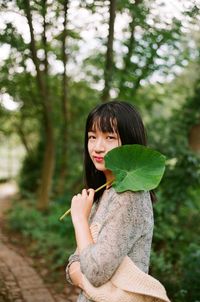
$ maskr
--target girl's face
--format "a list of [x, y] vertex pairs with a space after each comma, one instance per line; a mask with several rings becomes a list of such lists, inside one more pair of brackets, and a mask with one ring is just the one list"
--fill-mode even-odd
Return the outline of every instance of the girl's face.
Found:
[[115, 132], [107, 132], [105, 133], [101, 131], [96, 127], [97, 128], [88, 132], [88, 151], [91, 159], [94, 164], [96, 169], [100, 171], [104, 172], [105, 176], [108, 171], [105, 167], [104, 157], [107, 153], [109, 151], [121, 145], [121, 141], [119, 135]]

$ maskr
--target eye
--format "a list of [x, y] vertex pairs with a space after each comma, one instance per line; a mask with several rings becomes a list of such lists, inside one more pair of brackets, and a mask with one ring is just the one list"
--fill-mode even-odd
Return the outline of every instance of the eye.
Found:
[[112, 140], [116, 139], [116, 136], [114, 135], [108, 135], [107, 138], [108, 140]]
[[89, 134], [88, 136], [88, 140], [93, 140], [97, 137], [93, 134]]

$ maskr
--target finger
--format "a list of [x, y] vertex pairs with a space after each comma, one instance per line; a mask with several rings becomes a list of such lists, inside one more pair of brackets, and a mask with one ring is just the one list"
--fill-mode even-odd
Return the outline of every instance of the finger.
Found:
[[88, 196], [87, 191], [88, 190], [84, 189], [82, 191], [82, 195], [83, 197], [87, 197]]
[[87, 190], [88, 194], [88, 198], [92, 200], [93, 200], [95, 192], [94, 189], [89, 189]]
[[76, 196], [74, 196], [71, 201], [72, 202], [76, 200]]

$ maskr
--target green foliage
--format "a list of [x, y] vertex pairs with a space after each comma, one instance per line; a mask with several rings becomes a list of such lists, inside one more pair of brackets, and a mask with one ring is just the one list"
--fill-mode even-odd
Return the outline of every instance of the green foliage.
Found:
[[41, 141], [38, 145], [38, 147], [35, 151], [31, 151], [31, 153], [26, 154], [26, 155], [23, 161], [19, 176], [19, 185], [22, 192], [30, 192], [34, 193], [37, 192], [40, 180], [41, 168], [42, 158], [44, 145]]
[[[200, 297], [199, 289], [199, 270], [194, 268], [198, 266], [199, 258], [199, 235], [200, 230], [199, 223], [199, 213], [200, 209], [199, 198], [200, 176], [200, 156], [191, 150], [188, 139], [191, 127], [199, 122], [199, 110], [197, 109], [199, 101], [199, 81], [197, 81], [195, 87], [193, 96], [189, 96], [182, 104], [179, 109], [174, 109], [171, 116], [161, 121], [157, 118], [156, 121], [152, 119], [152, 126], [154, 135], [154, 147], [165, 153], [168, 157], [167, 168], [158, 193], [159, 202], [154, 206], [155, 218], [155, 223], [154, 242], [153, 246], [154, 252], [152, 256], [152, 273], [160, 279], [165, 285], [172, 300], [176, 302], [199, 301]], [[194, 278], [189, 281], [193, 270]], [[161, 131], [158, 131], [158, 126]], [[159, 134], [162, 134], [162, 138]]]
[[[74, 249], [75, 245], [73, 229], [70, 216], [66, 218], [65, 223], [61, 223], [58, 219], [64, 209], [64, 207], [61, 201], [59, 201], [52, 203], [48, 212], [49, 213], [43, 214], [35, 209], [35, 202], [30, 200], [22, 202], [18, 203], [12, 208], [8, 214], [9, 229], [13, 232], [17, 232], [28, 239], [32, 242], [30, 245], [30, 253], [33, 255], [42, 257], [46, 258], [46, 262], [52, 263], [49, 267], [53, 270], [59, 268], [67, 263], [67, 259]], [[65, 198], [69, 198], [69, 196], [65, 196]]]
[[[127, 21], [121, 33], [116, 31], [114, 46], [114, 57], [112, 95], [136, 104], [144, 115], [149, 131], [150, 145], [168, 157], [166, 172], [157, 193], [159, 202], [155, 204], [155, 227], [151, 271], [166, 287], [173, 302], [199, 302], [199, 246], [198, 235], [200, 231], [199, 227], [200, 161], [199, 156], [190, 150], [188, 138], [192, 126], [200, 121], [199, 100], [199, 84], [194, 87], [195, 80], [199, 78], [199, 63], [194, 60], [199, 54], [198, 42], [199, 36], [198, 30], [188, 33], [189, 26], [196, 20], [198, 9], [197, 4], [190, 2], [187, 6], [185, 21], [174, 18], [171, 24], [157, 13], [163, 3], [158, 4], [154, 1], [137, 1], [119, 0], [117, 4], [116, 17]], [[89, 18], [81, 29], [70, 14], [72, 1], [69, 5], [67, 20], [67, 28], [63, 30], [63, 1], [31, 1], [31, 14], [39, 29], [34, 31], [39, 68], [48, 89], [52, 111], [52, 125], [55, 134], [56, 164], [53, 182], [53, 197], [58, 192], [57, 187], [63, 162], [63, 153], [67, 154], [68, 168], [64, 191], [76, 193], [82, 188], [83, 182], [82, 175], [84, 123], [88, 112], [99, 102], [103, 87], [107, 36], [95, 36], [95, 44], [98, 39], [98, 47], [87, 55], [79, 53], [80, 47], [85, 42], [82, 34], [90, 28]], [[7, 93], [21, 106], [17, 112], [9, 112], [0, 106], [1, 122], [0, 131], [6, 135], [16, 132], [27, 151], [22, 167], [19, 179], [21, 193], [36, 193], [41, 179], [40, 174], [45, 143], [43, 106], [41, 102], [41, 93], [31, 52], [31, 45], [18, 30], [14, 22], [6, 22], [0, 33], [0, 45], [10, 45], [9, 57], [1, 62], [0, 84], [2, 93]], [[42, 214], [35, 209], [36, 203], [28, 200], [14, 206], [9, 215], [10, 228], [30, 239], [30, 246], [32, 253], [47, 258], [51, 265], [58, 267], [66, 262], [67, 256], [73, 251], [74, 237], [70, 216], [64, 225], [57, 220], [66, 207], [62, 201], [66, 200], [69, 208], [70, 196], [63, 193], [58, 196], [64, 199], [52, 201], [48, 214]], [[64, 153], [62, 149], [64, 124], [62, 103], [63, 89], [63, 56], [62, 49], [64, 38], [66, 38], [67, 74], [68, 146]], [[103, 15], [102, 26], [107, 26], [109, 1], [79, 1], [80, 7], [99, 16]], [[15, 11], [16, 16], [23, 16], [23, 22], [26, 22], [25, 13], [27, 2], [20, 0], [14, 1], [0, 1], [3, 14], [7, 9]], [[178, 77], [176, 71], [177, 66], [188, 71]], [[45, 53], [48, 63], [47, 74], [45, 74]], [[46, 12], [46, 32], [44, 36], [44, 16]], [[152, 75], [156, 75], [159, 83], [155, 85]], [[170, 83], [166, 76], [175, 77]], [[154, 13], [150, 10], [154, 5]], [[188, 22], [188, 28], [183, 27]]]
[[185, 292], [185, 300], [183, 301], [199, 301], [200, 297], [200, 244], [191, 243], [188, 248], [183, 260], [182, 278], [182, 286], [184, 286]]
[[15, 27], [14, 27], [12, 23], [8, 22], [7, 22], [5, 30], [1, 35], [0, 33], [0, 39], [1, 43], [5, 43], [11, 45], [13, 49], [14, 48], [16, 49], [20, 52], [22, 52], [26, 50], [27, 48], [27, 46], [24, 41], [22, 37], [17, 31]]

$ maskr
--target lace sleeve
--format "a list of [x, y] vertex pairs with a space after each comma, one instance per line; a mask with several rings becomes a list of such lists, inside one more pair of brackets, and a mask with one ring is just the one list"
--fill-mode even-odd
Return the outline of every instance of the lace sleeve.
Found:
[[142, 234], [143, 224], [141, 201], [141, 197], [140, 193], [126, 192], [119, 194], [115, 193], [112, 200], [108, 200], [109, 204], [108, 212], [105, 218], [98, 236], [97, 242], [86, 247], [80, 254], [80, 263], [82, 272], [90, 282], [92, 284], [97, 287], [102, 285], [110, 279], [132, 246]]

